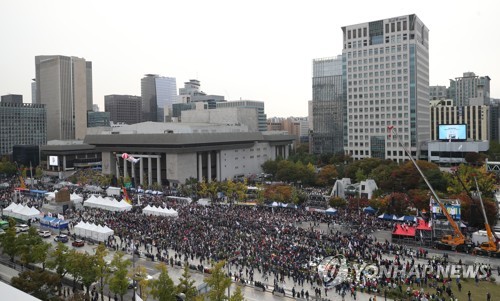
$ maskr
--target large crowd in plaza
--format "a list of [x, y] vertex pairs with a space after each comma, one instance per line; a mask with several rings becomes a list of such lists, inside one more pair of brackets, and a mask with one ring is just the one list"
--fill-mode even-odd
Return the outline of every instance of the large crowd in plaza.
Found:
[[[164, 196], [174, 192], [165, 190], [165, 195], [143, 195], [131, 211], [114, 212], [88, 208], [67, 211], [65, 218], [71, 221], [70, 226], [82, 221], [108, 226], [116, 233], [105, 242], [109, 248], [129, 252], [133, 250], [144, 250], [142, 255], [174, 265], [185, 261], [204, 270], [209, 269], [212, 261], [229, 260], [234, 279], [262, 285], [263, 289], [290, 294], [294, 297], [324, 297], [334, 293], [355, 298], [357, 292], [367, 292], [383, 296], [388, 290], [397, 289], [402, 291], [405, 284], [415, 286], [407, 294], [415, 300], [450, 300], [454, 295], [446, 280], [431, 273], [423, 273], [422, 278], [410, 277], [397, 271], [384, 277], [370, 278], [360, 275], [355, 279], [346, 280], [327, 290], [315, 266], [318, 259], [334, 254], [341, 254], [351, 262], [369, 262], [378, 265], [396, 265], [405, 271], [415, 264], [416, 259], [423, 259], [433, 266], [443, 262], [426, 257], [427, 252], [422, 249], [412, 252], [410, 248], [387, 241], [378, 241], [372, 234], [375, 229], [391, 229], [391, 222], [380, 221], [376, 216], [362, 213], [356, 210], [351, 212], [341, 210], [335, 215], [299, 209], [229, 204], [213, 204], [209, 206], [171, 201]], [[147, 205], [170, 207], [178, 211], [178, 219], [144, 215], [141, 209]], [[36, 206], [41, 206], [42, 200], [26, 197], [21, 201]], [[2, 192], [0, 199], [8, 200], [11, 196], [6, 192]], [[266, 285], [253, 278], [257, 272]], [[84, 199], [91, 195], [84, 192]], [[133, 200], [137, 200], [137, 196], [132, 195]]]

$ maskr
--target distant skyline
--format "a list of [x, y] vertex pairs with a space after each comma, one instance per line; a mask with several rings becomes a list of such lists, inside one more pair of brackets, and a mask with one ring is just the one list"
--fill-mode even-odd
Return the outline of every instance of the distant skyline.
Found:
[[64, 55], [84, 58], [93, 63], [93, 101], [104, 111], [104, 95], [115, 94], [141, 95], [141, 77], [150, 73], [176, 78], [178, 88], [191, 78], [201, 81], [201, 90], [209, 94], [223, 95], [227, 100], [256, 100], [265, 102], [265, 111], [268, 117], [307, 116], [307, 103], [312, 97], [312, 59], [335, 56], [342, 53], [342, 26], [350, 25], [415, 13], [430, 30], [430, 85], [449, 86], [449, 81], [469, 71], [481, 76], [491, 76], [491, 97], [500, 99], [500, 32], [500, 19], [496, 16], [500, 8], [500, 2], [492, 0], [464, 1], [373, 1], [363, 0], [355, 2], [315, 1], [224, 1], [220, 0], [166, 1], [68, 1], [2, 0], [0, 4], [0, 39], [2, 43], [2, 54], [0, 58], [0, 94], [22, 94], [25, 102], [31, 101], [31, 81], [35, 76], [35, 55]]

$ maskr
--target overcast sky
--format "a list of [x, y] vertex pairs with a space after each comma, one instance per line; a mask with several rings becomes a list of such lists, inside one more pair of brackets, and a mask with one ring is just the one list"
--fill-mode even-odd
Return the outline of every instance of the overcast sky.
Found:
[[346, 1], [294, 1], [262, 0], [244, 1], [200, 0], [130, 1], [2, 0], [0, 4], [0, 94], [23, 94], [25, 102], [31, 102], [30, 80], [35, 77], [34, 56], [53, 54], [82, 57], [93, 62], [93, 100], [104, 111], [104, 95], [113, 94], [140, 95], [140, 79], [144, 74], [153, 73], [176, 78], [178, 88], [191, 78], [201, 80], [201, 89], [208, 94], [224, 95], [227, 100], [245, 99], [265, 101], [265, 111], [269, 117], [307, 116], [307, 103], [311, 98], [312, 59], [334, 56], [342, 52], [342, 26], [372, 21], [415, 13], [430, 30], [430, 85], [448, 85], [450, 80], [468, 71], [491, 77], [491, 97], [500, 98], [500, 0], [455, 1], [374, 1], [370, 0]]

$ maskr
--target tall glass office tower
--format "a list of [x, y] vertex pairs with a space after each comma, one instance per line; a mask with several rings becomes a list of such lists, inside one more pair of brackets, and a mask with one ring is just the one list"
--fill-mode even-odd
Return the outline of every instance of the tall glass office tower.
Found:
[[395, 126], [404, 145], [411, 150], [412, 156], [419, 157], [423, 146], [430, 139], [429, 116], [429, 30], [415, 14], [398, 17], [342, 27], [343, 35], [343, 67], [345, 71], [347, 111], [347, 138], [345, 151], [355, 159], [374, 157], [389, 159], [398, 161], [407, 159], [402, 148], [398, 144], [396, 138], [388, 132], [388, 126]]
[[172, 105], [177, 102], [177, 95], [176, 78], [172, 77], [164, 77], [153, 74], [146, 74], [144, 78], [141, 79], [141, 91], [142, 101], [143, 121], [165, 122], [165, 117], [172, 109]]
[[312, 152], [316, 154], [328, 153], [332, 154], [344, 151], [343, 145], [344, 143], [344, 126], [345, 120], [346, 104], [343, 93], [342, 68], [342, 55], [332, 58], [313, 59], [312, 98], [312, 102], [313, 130], [311, 134], [312, 142]]

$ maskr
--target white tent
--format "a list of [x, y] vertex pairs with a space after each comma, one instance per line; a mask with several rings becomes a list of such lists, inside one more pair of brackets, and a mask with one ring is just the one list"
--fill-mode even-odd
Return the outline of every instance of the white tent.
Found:
[[46, 199], [49, 200], [53, 200], [55, 199], [55, 195], [58, 191], [59, 190], [54, 190], [56, 191], [46, 193], [45, 196]]
[[107, 226], [103, 226], [87, 223], [81, 221], [76, 225], [74, 226], [74, 230], [75, 234], [81, 237], [88, 238], [98, 241], [106, 241], [110, 236], [114, 235], [114, 231]]
[[143, 214], [150, 215], [158, 216], [173, 217], [178, 217], [178, 212], [173, 209], [169, 209], [160, 207], [156, 207], [148, 205], [143, 209]]
[[80, 196], [75, 193], [72, 193], [70, 196], [70, 200], [74, 202], [75, 203], [79, 203], [83, 202], [83, 197]]
[[20, 204], [17, 204], [11, 203], [8, 207], [4, 209], [3, 214], [10, 217], [15, 218], [26, 221], [33, 218], [37, 218], [40, 217], [40, 211], [33, 207], [24, 206]]
[[119, 202], [114, 199], [104, 198], [100, 197], [102, 196], [96, 197], [92, 195], [92, 196], [87, 199], [84, 203], [84, 207], [97, 208], [109, 211], [128, 211], [132, 209], [132, 205], [129, 204], [124, 201]]

